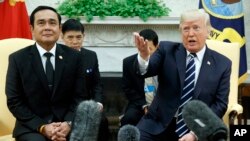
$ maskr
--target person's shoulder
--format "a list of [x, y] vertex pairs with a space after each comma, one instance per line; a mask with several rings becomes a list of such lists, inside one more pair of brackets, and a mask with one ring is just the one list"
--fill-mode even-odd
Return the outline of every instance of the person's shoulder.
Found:
[[161, 52], [168, 52], [172, 53], [178, 50], [183, 50], [184, 48], [183, 44], [179, 42], [169, 41], [160, 41], [159, 46], [160, 53]]
[[89, 58], [93, 58], [97, 59], [97, 55], [96, 52], [89, 49], [84, 48], [82, 47], [80, 52], [82, 53], [80, 54], [84, 54], [83, 55], [88, 57]]
[[80, 53], [78, 51], [63, 44], [57, 44], [59, 48], [60, 48], [64, 51], [67, 52], [76, 53]]
[[73, 49], [63, 44], [57, 43], [57, 46], [65, 50], [73, 50]]
[[137, 53], [132, 55], [131, 55], [124, 58], [123, 61], [128, 61], [136, 59], [138, 54]]
[[208, 52], [210, 52], [210, 54], [216, 59], [214, 60], [220, 61], [225, 63], [228, 62], [228, 63], [232, 61], [227, 57], [220, 53], [211, 49], [207, 48]]
[[13, 52], [14, 53], [9, 54], [12, 56], [20, 56], [21, 55], [22, 56], [24, 54], [29, 53], [32, 48], [32, 47], [36, 47], [34, 45], [31, 45], [27, 46], [18, 50]]
[[171, 46], [172, 44], [172, 46], [176, 45], [180, 45], [181, 43], [180, 42], [168, 41], [160, 41], [160, 43], [158, 44], [163, 45]]
[[81, 50], [81, 52], [83, 52], [87, 54], [96, 55], [96, 52], [92, 50], [88, 49], [82, 47]]
[[169, 41], [160, 41], [159, 46], [160, 48], [165, 49], [172, 49], [172, 48], [176, 49], [182, 46], [183, 45], [179, 42]]

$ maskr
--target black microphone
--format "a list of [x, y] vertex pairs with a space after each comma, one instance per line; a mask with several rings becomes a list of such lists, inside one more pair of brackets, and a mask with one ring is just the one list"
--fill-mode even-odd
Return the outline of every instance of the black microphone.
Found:
[[139, 141], [140, 139], [140, 133], [138, 128], [132, 125], [127, 124], [127, 125], [122, 126], [119, 131], [118, 134], [118, 141]]
[[82, 101], [78, 106], [77, 108], [75, 117], [72, 125], [72, 129], [70, 134], [70, 138], [69, 141], [96, 141], [97, 139], [99, 128], [101, 120], [101, 114], [99, 106], [95, 101], [91, 100], [85, 100], [87, 101]]
[[221, 119], [204, 103], [201, 101], [197, 100], [193, 100], [189, 102], [183, 107], [182, 115], [187, 127], [195, 133], [200, 141], [226, 141], [228, 136], [228, 129]]

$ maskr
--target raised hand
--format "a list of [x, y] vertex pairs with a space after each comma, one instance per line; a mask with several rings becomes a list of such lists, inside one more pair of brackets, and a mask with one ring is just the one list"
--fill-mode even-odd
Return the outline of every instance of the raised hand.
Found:
[[148, 59], [150, 55], [150, 50], [148, 46], [148, 42], [146, 39], [145, 41], [143, 37], [138, 34], [140, 33], [134, 32], [135, 44], [138, 50], [140, 55], [144, 60], [148, 60]]

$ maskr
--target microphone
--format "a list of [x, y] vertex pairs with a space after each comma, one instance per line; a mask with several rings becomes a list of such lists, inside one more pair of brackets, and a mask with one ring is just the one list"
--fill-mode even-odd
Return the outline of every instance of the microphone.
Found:
[[197, 100], [193, 100], [189, 102], [183, 107], [182, 115], [184, 120], [184, 121], [189, 129], [193, 131], [197, 136], [199, 140], [204, 141], [226, 141], [227, 139], [228, 134], [228, 130], [226, 126], [223, 122], [207, 105], [201, 101]]
[[95, 101], [91, 100], [85, 100], [87, 101], [82, 101], [77, 107], [76, 114], [73, 121], [72, 128], [69, 141], [96, 141], [97, 139], [99, 128], [101, 120], [101, 112], [98, 110], [100, 109], [98, 104]]
[[118, 141], [139, 141], [140, 139], [140, 133], [138, 128], [132, 125], [128, 124], [123, 126], [122, 126], [119, 131], [118, 134]]

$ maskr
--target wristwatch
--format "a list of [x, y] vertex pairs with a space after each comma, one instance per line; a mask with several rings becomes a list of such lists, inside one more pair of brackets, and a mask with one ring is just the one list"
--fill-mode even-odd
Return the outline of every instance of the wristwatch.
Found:
[[71, 127], [72, 125], [72, 121], [66, 121], [69, 126]]

